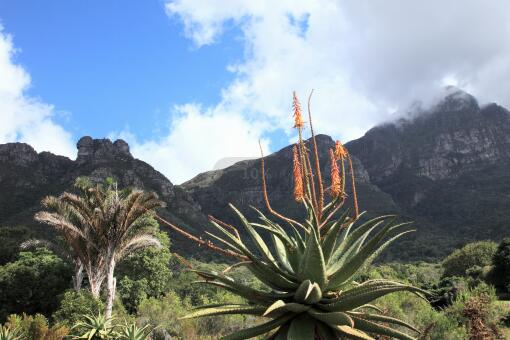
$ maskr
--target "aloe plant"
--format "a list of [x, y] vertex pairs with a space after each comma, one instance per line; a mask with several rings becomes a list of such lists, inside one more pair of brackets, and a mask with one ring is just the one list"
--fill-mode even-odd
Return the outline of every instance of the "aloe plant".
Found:
[[[302, 141], [302, 129], [304, 124], [299, 103], [294, 95], [294, 117], [300, 140], [294, 148], [294, 199], [305, 206], [308, 215], [301, 223], [273, 210], [268, 199], [264, 175], [261, 180], [267, 211], [287, 225], [281, 225], [257, 210], [260, 223], [249, 222], [245, 216], [232, 205], [249, 240], [244, 240], [237, 228], [213, 218], [211, 222], [217, 233], [207, 233], [216, 243], [188, 234], [178, 227], [161, 219], [165, 223], [182, 234], [212, 249], [241, 260], [238, 265], [246, 266], [256, 279], [260, 281], [266, 289], [256, 289], [229, 276], [227, 271], [223, 272], [191, 269], [203, 279], [198, 282], [222, 288], [246, 299], [246, 304], [225, 303], [198, 307], [184, 318], [231, 314], [249, 314], [268, 319], [259, 325], [239, 331], [223, 338], [233, 340], [265, 335], [270, 339], [374, 339], [377, 335], [400, 339], [412, 339], [419, 331], [405, 322], [385, 315], [373, 304], [374, 300], [391, 293], [407, 291], [422, 297], [426, 292], [413, 286], [383, 279], [355, 282], [356, 278], [391, 242], [411, 231], [402, 229], [410, 223], [397, 223], [395, 216], [381, 216], [362, 222], [358, 208], [353, 167], [350, 155], [339, 141], [330, 152], [331, 164], [331, 184], [327, 189], [323, 186], [317, 149], [313, 129], [311, 128], [314, 159], [311, 163], [307, 145]], [[341, 210], [348, 198], [352, 199], [352, 212], [348, 209]], [[350, 175], [350, 197], [346, 192], [347, 173]], [[324, 199], [324, 192], [329, 192], [331, 199], [327, 204]], [[264, 174], [264, 159], [262, 156], [261, 167]], [[311, 114], [308, 121], [311, 127]]]
[[21, 338], [16, 330], [6, 326], [0, 326], [0, 340], [21, 340]]
[[144, 340], [149, 339], [148, 333], [149, 335], [152, 331], [148, 328], [150, 328], [150, 324], [145, 326], [140, 328], [140, 327], [133, 323], [134, 324], [127, 324], [123, 326], [121, 331], [119, 333], [119, 339], [124, 340]]
[[83, 315], [84, 321], [78, 322], [72, 327], [81, 334], [72, 336], [72, 339], [85, 339], [89, 340], [102, 339], [118, 339], [118, 334], [115, 329], [114, 325], [112, 324], [113, 318], [108, 318], [100, 313], [96, 316], [90, 315]]

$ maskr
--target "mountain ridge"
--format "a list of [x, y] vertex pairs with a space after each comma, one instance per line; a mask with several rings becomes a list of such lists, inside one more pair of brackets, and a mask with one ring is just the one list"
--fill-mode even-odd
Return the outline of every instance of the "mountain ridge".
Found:
[[[450, 91], [449, 95], [426, 111], [414, 116], [404, 117], [377, 126], [366, 132], [364, 136], [344, 144], [352, 156], [361, 208], [374, 215], [379, 214], [398, 213], [405, 220], [414, 220], [417, 232], [396, 244], [387, 259], [430, 259], [442, 256], [454, 247], [478, 239], [500, 238], [509, 234], [510, 180], [510, 111], [496, 104], [480, 105], [474, 97], [464, 92]], [[18, 224], [42, 228], [33, 221], [33, 215], [40, 207], [40, 199], [49, 194], [55, 195], [70, 188], [77, 176], [88, 176], [97, 182], [109, 176], [115, 177], [121, 186], [133, 186], [157, 192], [169, 207], [160, 213], [171, 221], [200, 234], [208, 227], [206, 216], [210, 214], [233, 223], [238, 222], [228, 206], [231, 202], [250, 218], [255, 220], [256, 214], [250, 206], [266, 211], [262, 198], [260, 159], [243, 160], [223, 169], [205, 172], [180, 185], [176, 185], [148, 164], [133, 157], [126, 142], [122, 140], [96, 139], [86, 136], [77, 142], [78, 154], [75, 160], [45, 152], [37, 153], [29, 144], [11, 143], [0, 145], [0, 187], [5, 194], [0, 194], [0, 226]], [[304, 211], [293, 201], [292, 164], [292, 144], [265, 157], [268, 193], [273, 208], [293, 217], [300, 217]], [[331, 136], [316, 135], [324, 182], [329, 182], [328, 149], [335, 145]], [[172, 233], [174, 250], [195, 254], [197, 247], [188, 247], [185, 241]], [[348, 182], [347, 191], [350, 196], [352, 189]]]

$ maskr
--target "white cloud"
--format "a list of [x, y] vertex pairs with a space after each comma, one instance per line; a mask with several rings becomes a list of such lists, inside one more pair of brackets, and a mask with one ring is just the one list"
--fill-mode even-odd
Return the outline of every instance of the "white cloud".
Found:
[[485, 2], [473, 0], [410, 2], [406, 0], [345, 1], [329, 0], [303, 1], [269, 1], [219, 0], [206, 2], [198, 0], [173, 0], [166, 3], [167, 14], [183, 23], [186, 35], [198, 46], [221, 42], [221, 36], [225, 28], [232, 24], [241, 28], [246, 58], [241, 64], [228, 68], [236, 74], [236, 79], [224, 89], [220, 107], [229, 107], [242, 114], [263, 116], [281, 127], [289, 126], [289, 98], [292, 90], [296, 88], [303, 98], [312, 87], [317, 90], [313, 104], [318, 130], [332, 134], [345, 140], [360, 136], [366, 129], [387, 118], [388, 108], [397, 108], [415, 99], [432, 96], [446, 80], [454, 78], [458, 84], [464, 85], [482, 98], [493, 99], [510, 106], [510, 85], [503, 85], [510, 75], [510, 4], [504, 0]]
[[24, 142], [30, 144], [38, 151], [50, 151], [54, 153], [71, 157], [76, 155], [75, 147], [70, 134], [54, 121], [55, 111], [52, 106], [43, 102], [37, 98], [30, 97], [26, 93], [31, 81], [29, 74], [19, 65], [15, 63], [14, 58], [16, 51], [13, 45], [11, 36], [3, 32], [0, 25], [0, 143], [15, 142]]
[[[167, 136], [161, 139], [142, 143], [137, 142], [134, 136], [128, 132], [121, 133], [119, 137], [126, 139], [130, 143], [133, 156], [146, 161], [164, 174], [175, 183], [181, 183], [190, 179], [199, 172], [212, 170], [217, 162], [226, 157], [251, 157], [260, 155], [258, 141], [261, 136], [262, 127], [257, 123], [249, 122], [239, 115], [231, 112], [215, 111], [208, 110], [203, 111], [199, 105], [193, 104], [176, 107], [173, 113], [173, 119]], [[261, 139], [263, 150], [267, 155], [268, 149], [268, 140]]]

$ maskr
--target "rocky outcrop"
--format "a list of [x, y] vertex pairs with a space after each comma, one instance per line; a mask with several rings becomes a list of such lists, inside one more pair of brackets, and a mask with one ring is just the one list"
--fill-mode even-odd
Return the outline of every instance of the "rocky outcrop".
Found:
[[11, 164], [17, 166], [29, 166], [38, 160], [38, 154], [30, 145], [22, 143], [9, 143], [0, 145], [0, 162], [4, 164]]
[[77, 162], [81, 163], [93, 161], [100, 161], [113, 158], [129, 160], [133, 158], [129, 150], [129, 146], [123, 139], [119, 139], [112, 143], [112, 141], [108, 139], [93, 139], [89, 136], [85, 136], [80, 139], [77, 144], [78, 153]]
[[[510, 112], [494, 103], [480, 109], [475, 98], [459, 90], [448, 95], [430, 110], [410, 119], [402, 119], [397, 122], [385, 124], [372, 129], [361, 138], [346, 144], [350, 151], [359, 158], [368, 171], [373, 182], [386, 191], [392, 191], [391, 187], [405, 179], [416, 178], [426, 182], [434, 182], [447, 179], [451, 180], [470, 172], [489, 166], [510, 161]], [[412, 205], [412, 200], [407, 203]]]

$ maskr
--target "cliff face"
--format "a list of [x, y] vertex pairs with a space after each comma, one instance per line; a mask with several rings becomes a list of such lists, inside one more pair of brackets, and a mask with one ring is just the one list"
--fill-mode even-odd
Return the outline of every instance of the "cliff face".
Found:
[[114, 177], [122, 187], [131, 186], [146, 190], [155, 191], [167, 204], [166, 213], [173, 217], [173, 220], [179, 219], [187, 225], [203, 225], [206, 221], [199, 206], [188, 193], [175, 187], [166, 177], [144, 162], [132, 157], [127, 143], [120, 139], [112, 143], [109, 139], [93, 139], [89, 137], [83, 137], [77, 142], [78, 156], [70, 173], [69, 181], [79, 175], [89, 177], [94, 180], [99, 181], [107, 177]]
[[495, 104], [491, 104], [481, 108], [473, 97], [465, 93], [455, 93], [448, 96], [431, 110], [411, 119], [403, 119], [374, 128], [367, 132], [365, 136], [347, 144], [351, 151], [360, 158], [375, 183], [384, 184], [404, 175], [423, 177], [433, 181], [449, 178], [455, 178], [466, 172], [478, 169], [483, 166], [510, 161], [510, 116], [507, 110]]
[[30, 145], [19, 143], [9, 143], [0, 145], [0, 220], [5, 224], [11, 222], [24, 221], [33, 213], [41, 198], [50, 193], [62, 189], [62, 183], [61, 179], [65, 176], [68, 168], [72, 166], [73, 162], [65, 157], [58, 156], [45, 152], [38, 154]]
[[371, 129], [361, 138], [347, 144], [348, 149], [359, 158], [367, 170], [373, 183], [390, 195], [398, 205], [418, 222], [418, 239], [448, 250], [453, 246], [478, 239], [500, 239], [510, 234], [510, 217], [508, 210], [510, 203], [510, 112], [495, 103], [480, 107], [475, 98], [461, 91], [455, 91], [447, 96], [435, 106], [413, 118], [406, 118]]
[[[238, 223], [228, 207], [228, 203], [232, 203], [249, 217], [253, 218], [257, 217], [250, 205], [266, 212], [262, 192], [261, 163], [259, 159], [238, 162], [234, 165], [222, 170], [212, 171], [201, 174], [186, 183], [182, 184], [182, 188], [189, 192], [200, 205], [205, 213], [225, 218], [230, 221]], [[292, 153], [292, 146], [288, 146], [277, 152], [267, 156], [265, 162], [267, 190], [272, 207], [276, 210], [282, 212], [291, 217], [303, 216], [303, 206], [297, 204], [293, 198]], [[390, 196], [384, 193], [371, 183], [370, 176], [358, 159], [354, 158], [353, 162], [357, 181], [357, 191], [360, 198], [360, 207], [374, 213], [386, 213], [400, 211]], [[334, 141], [327, 135], [317, 135], [317, 141], [320, 161], [322, 169], [323, 179], [327, 186], [330, 181], [330, 170], [328, 150], [334, 147]], [[351, 196], [351, 188], [349, 184], [346, 189]], [[312, 148], [310, 139], [307, 144]]]
[[[72, 189], [73, 181], [80, 176], [88, 176], [94, 181], [102, 181], [109, 176], [116, 179], [121, 187], [131, 186], [156, 192], [167, 205], [166, 209], [162, 210], [160, 214], [171, 221], [189, 228], [203, 228], [207, 222], [199, 206], [188, 193], [176, 187], [164, 176], [146, 163], [131, 157], [128, 144], [122, 140], [118, 140], [112, 143], [109, 139], [93, 139], [89, 137], [82, 137], [78, 143], [78, 155], [75, 161], [45, 152], [38, 154], [31, 146], [21, 143], [12, 143], [0, 145], [0, 187], [3, 191], [0, 195], [0, 221], [2, 226], [20, 224], [29, 225], [45, 235], [49, 231], [46, 227], [33, 221], [33, 214], [41, 209], [40, 204], [41, 199], [47, 195], [59, 195], [62, 191]], [[175, 245], [176, 250], [184, 248], [179, 240]]]

